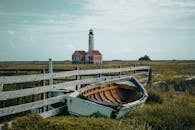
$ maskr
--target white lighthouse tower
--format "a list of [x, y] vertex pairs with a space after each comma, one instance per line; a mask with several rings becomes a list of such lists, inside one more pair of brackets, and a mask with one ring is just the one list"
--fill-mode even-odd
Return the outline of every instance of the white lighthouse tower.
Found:
[[88, 52], [86, 52], [82, 50], [76, 50], [72, 55], [72, 63], [75, 64], [102, 64], [102, 55], [99, 50], [94, 50], [94, 33], [92, 29], [89, 30], [88, 39], [89, 39], [88, 44], [89, 45]]
[[89, 34], [89, 47], [88, 52], [92, 52], [94, 49], [94, 34], [92, 29], [90, 29], [89, 32], [88, 36]]

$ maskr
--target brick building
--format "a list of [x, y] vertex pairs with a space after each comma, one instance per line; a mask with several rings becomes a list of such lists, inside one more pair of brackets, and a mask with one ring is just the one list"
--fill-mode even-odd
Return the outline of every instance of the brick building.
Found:
[[72, 58], [72, 63], [75, 64], [84, 64], [85, 62], [85, 56], [86, 52], [81, 50], [77, 50], [73, 53]]

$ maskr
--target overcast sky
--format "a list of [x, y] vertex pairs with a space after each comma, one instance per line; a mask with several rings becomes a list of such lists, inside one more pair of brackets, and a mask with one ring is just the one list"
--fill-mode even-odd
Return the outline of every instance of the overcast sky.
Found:
[[104, 60], [120, 59], [125, 60], [135, 60], [146, 54], [153, 60], [170, 60], [174, 59], [181, 60], [195, 60], [195, 0], [0, 0], [0, 61], [23, 60], [47, 60], [51, 58], [54, 60], [70, 60], [74, 50], [88, 50], [88, 32], [91, 27], [94, 30], [95, 36], [94, 40], [95, 46], [103, 55]]

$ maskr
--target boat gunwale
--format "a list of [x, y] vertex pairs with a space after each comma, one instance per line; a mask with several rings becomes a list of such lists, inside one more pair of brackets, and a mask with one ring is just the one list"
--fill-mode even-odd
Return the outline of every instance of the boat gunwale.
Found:
[[88, 85], [85, 87], [73, 92], [68, 96], [72, 97], [76, 97], [79, 96], [80, 93], [82, 93], [87, 90], [95, 88], [98, 86], [102, 87], [100, 86], [103, 85], [107, 85], [105, 84], [115, 83], [119, 81], [124, 80], [130, 79], [130, 80], [136, 77], [132, 76], [125, 76], [127, 77], [122, 77], [117, 79], [113, 79], [105, 81], [103, 81], [101, 82]]
[[[78, 98], [79, 95], [85, 91], [91, 89], [96, 88], [97, 86], [101, 87], [101, 85], [104, 85], [114, 83], [121, 84], [117, 82], [120, 82], [124, 80], [126, 81], [128, 78], [134, 85], [135, 83], [135, 87], [139, 88], [137, 87], [141, 88], [141, 92], [143, 93], [141, 97], [138, 99], [132, 102], [127, 103], [123, 104], [120, 104], [122, 105], [118, 107], [121, 107], [117, 109], [128, 109], [130, 107], [135, 107], [140, 105], [144, 103], [146, 100], [148, 96], [148, 93], [147, 92], [141, 83], [133, 76], [130, 76], [126, 77], [122, 77], [117, 79], [107, 80], [109, 81], [104, 81], [99, 83], [95, 83], [87, 86], [83, 88], [81, 88], [81, 89], [74, 92], [69, 95], [70, 97], [74, 97]], [[93, 100], [89, 100], [87, 101], [92, 102], [98, 104], [98, 103], [91, 101]], [[86, 100], [85, 98], [84, 100]], [[134, 81], [131, 81], [132, 80]]]

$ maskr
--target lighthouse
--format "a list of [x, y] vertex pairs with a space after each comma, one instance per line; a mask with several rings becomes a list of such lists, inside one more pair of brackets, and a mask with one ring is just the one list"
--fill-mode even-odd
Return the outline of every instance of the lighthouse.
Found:
[[92, 29], [89, 30], [88, 39], [88, 52], [86, 52], [83, 50], [76, 50], [72, 55], [72, 63], [75, 64], [102, 64], [102, 55], [99, 50], [94, 50], [94, 33]]
[[89, 45], [88, 52], [92, 52], [94, 49], [94, 34], [92, 29], [90, 29], [89, 32], [88, 37], [89, 35]]

